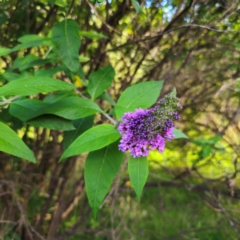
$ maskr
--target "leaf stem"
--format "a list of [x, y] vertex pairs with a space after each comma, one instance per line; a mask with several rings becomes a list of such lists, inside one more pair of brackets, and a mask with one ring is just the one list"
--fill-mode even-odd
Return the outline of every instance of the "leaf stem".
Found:
[[111, 117], [106, 113], [103, 111], [101, 113], [115, 125], [117, 125], [117, 122]]
[[[101, 109], [102, 111], [101, 112], [106, 118], [110, 120], [110, 122], [114, 124], [115, 125], [117, 125], [117, 122], [105, 112]], [[79, 95], [83, 98], [88, 99], [87, 97], [82, 94], [79, 90], [76, 90]], [[92, 100], [93, 102], [93, 99]]]
[[13, 101], [19, 97], [20, 96], [14, 96], [14, 97], [7, 99], [4, 97], [2, 97], [2, 100], [4, 101], [0, 102], [0, 105], [4, 105], [9, 104]]

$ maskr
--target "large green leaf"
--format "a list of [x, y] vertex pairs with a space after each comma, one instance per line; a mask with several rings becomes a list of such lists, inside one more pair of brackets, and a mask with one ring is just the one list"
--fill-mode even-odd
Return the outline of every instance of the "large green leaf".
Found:
[[45, 97], [43, 101], [47, 103], [53, 103], [59, 101], [63, 99], [71, 96], [75, 96], [76, 98], [76, 94], [74, 92], [64, 91], [59, 91], [52, 94], [49, 94]]
[[67, 149], [62, 155], [60, 160], [62, 160], [68, 157], [80, 154], [86, 152], [88, 152], [100, 149], [110, 144], [111, 143], [116, 141], [120, 136], [119, 132], [115, 129], [113, 125], [107, 124], [103, 124], [94, 127], [88, 130], [78, 137]]
[[175, 128], [174, 127], [173, 133], [175, 137], [174, 138], [174, 139], [183, 138], [188, 138], [187, 135], [186, 135], [179, 130]]
[[42, 112], [42, 114], [53, 114], [70, 120], [74, 120], [80, 118], [84, 118], [84, 117], [92, 115], [97, 112], [101, 112], [102, 111], [97, 104], [92, 101], [88, 99], [84, 99], [76, 96], [72, 96], [70, 97], [64, 98], [59, 101], [57, 101], [50, 105], [45, 109]]
[[0, 96], [9, 96], [11, 95], [24, 96], [45, 92], [50, 92], [60, 90], [70, 90], [76, 87], [65, 82], [55, 79], [47, 77], [45, 77], [35, 76], [30, 78], [18, 79], [7, 84], [1, 87], [0, 88]]
[[77, 72], [79, 67], [79, 53], [80, 44], [79, 27], [77, 23], [74, 20], [70, 19], [66, 19], [59, 23], [54, 26], [52, 30], [52, 40], [55, 45], [56, 45], [58, 54], [64, 63], [69, 69], [69, 70], [73, 72]]
[[0, 75], [0, 78], [6, 80], [10, 82], [10, 81], [14, 81], [14, 80], [22, 78], [22, 79], [24, 78], [28, 78], [32, 77], [32, 74], [29, 72], [24, 72], [20, 74], [15, 73], [11, 72], [7, 72], [8, 71], [4, 72], [4, 73]]
[[91, 128], [93, 124], [94, 116], [92, 116], [94, 115], [83, 118], [77, 119], [73, 121], [73, 126], [77, 129], [75, 129], [71, 131], [65, 131], [64, 133], [64, 137], [63, 142], [64, 150], [67, 149], [70, 144], [79, 136], [84, 132], [90, 128]]
[[52, 97], [47, 98], [47, 100], [43, 102], [39, 100], [35, 99], [27, 99], [15, 101], [10, 104], [10, 113], [14, 116], [25, 122], [38, 116], [46, 114], [50, 114], [70, 120], [74, 120], [80, 118], [84, 118], [84, 117], [92, 115], [97, 112], [102, 112], [98, 105], [90, 100], [81, 98], [76, 96], [69, 96], [68, 98], [69, 93], [67, 92], [61, 94], [51, 95]]
[[32, 125], [30, 126], [41, 127], [56, 130], [69, 131], [75, 129], [72, 123], [72, 121], [56, 116], [52, 115], [44, 115], [37, 117], [27, 122], [27, 124]]
[[108, 67], [101, 68], [97, 71], [96, 72], [92, 72], [89, 77], [89, 83], [87, 88], [88, 92], [92, 98], [93, 99], [94, 99], [102, 94], [104, 91], [105, 90], [110, 87], [114, 78], [115, 73], [113, 68], [110, 66], [106, 66]]
[[25, 100], [20, 100], [12, 102], [10, 105], [9, 111], [12, 116], [16, 117], [22, 121], [25, 122], [40, 115], [41, 115], [41, 111], [47, 107], [48, 107], [49, 104], [36, 99], [23, 99]]
[[0, 133], [1, 131], [0, 140], [0, 151], [2, 151], [18, 157], [21, 158], [25, 159], [31, 162], [36, 162], [36, 160], [32, 152], [12, 129], [6, 125], [0, 122]]
[[124, 155], [121, 151], [118, 150], [118, 141], [102, 149], [92, 152], [90, 152], [86, 160], [85, 165], [84, 175], [86, 187], [86, 190], [90, 205], [92, 207], [94, 215], [96, 216], [99, 208], [103, 200], [110, 188], [113, 180], [120, 168]]
[[141, 108], [145, 109], [149, 107], [155, 103], [159, 97], [163, 82], [161, 81], [147, 81], [149, 82], [144, 82], [136, 84], [126, 89], [121, 95], [115, 107], [115, 112], [118, 120], [119, 119], [120, 120], [124, 113], [127, 112], [131, 112], [135, 110], [137, 108]]
[[128, 168], [130, 179], [130, 181], [137, 195], [139, 201], [141, 196], [143, 188], [147, 180], [148, 174], [148, 164], [147, 157], [142, 157], [136, 158], [130, 157], [129, 160], [128, 164]]

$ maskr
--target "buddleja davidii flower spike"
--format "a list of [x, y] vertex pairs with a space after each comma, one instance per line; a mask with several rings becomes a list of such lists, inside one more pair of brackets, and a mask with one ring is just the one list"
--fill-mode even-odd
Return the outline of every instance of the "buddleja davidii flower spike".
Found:
[[176, 99], [176, 90], [174, 89], [171, 93], [167, 95], [162, 99], [157, 102], [154, 107], [145, 110], [140, 108], [135, 110], [133, 113], [129, 112], [125, 113], [118, 127], [119, 132], [123, 135], [120, 141], [119, 148], [122, 152], [130, 151], [130, 155], [134, 157], [147, 156], [150, 150], [156, 149], [161, 152], [164, 150], [165, 145], [165, 141], [169, 141], [174, 138], [173, 131], [175, 125], [173, 121], [179, 119], [180, 117], [177, 111], [181, 106], [177, 97]]

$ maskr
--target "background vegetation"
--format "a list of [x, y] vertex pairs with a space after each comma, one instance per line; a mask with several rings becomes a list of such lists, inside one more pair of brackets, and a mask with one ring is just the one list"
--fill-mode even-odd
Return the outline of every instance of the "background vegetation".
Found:
[[[160, 0], [132, 2], [127, 0], [104, 1], [100, 3], [87, 0], [4, 0], [0, 6], [0, 68], [2, 85], [12, 81], [18, 76], [53, 76], [76, 85], [80, 93], [85, 93], [89, 73], [109, 64], [115, 69], [116, 74], [112, 85], [107, 94], [97, 100], [103, 109], [111, 108], [106, 100], [110, 95], [115, 102], [124, 90], [132, 84], [149, 80], [164, 80], [162, 96], [175, 87], [182, 104], [181, 119], [177, 125], [190, 139], [176, 139], [169, 143], [163, 153], [152, 152], [149, 156], [150, 172], [140, 204], [137, 200], [128, 178], [125, 161], [101, 207], [97, 219], [93, 217], [86, 195], [83, 173], [85, 154], [73, 157], [67, 161], [58, 162], [64, 148], [63, 136], [66, 132], [34, 126], [21, 121], [9, 110], [7, 101], [3, 98], [0, 116], [0, 121], [9, 124], [32, 150], [37, 159], [37, 165], [0, 151], [0, 238], [5, 240], [30, 239], [70, 239], [142, 239], [146, 240], [165, 239], [188, 239], [211, 240], [240, 239], [239, 199], [240, 195], [239, 171], [240, 149], [239, 99], [240, 83], [240, 20], [239, 16], [240, 4], [238, 0]], [[52, 35], [52, 27], [66, 18], [73, 19], [80, 27], [81, 44], [79, 53], [82, 70], [74, 74], [61, 67], [49, 39]], [[94, 123], [99, 124], [109, 121], [100, 114]], [[33, 34], [40, 36], [45, 40], [40, 42]], [[37, 98], [42, 100], [45, 94], [37, 94]]]

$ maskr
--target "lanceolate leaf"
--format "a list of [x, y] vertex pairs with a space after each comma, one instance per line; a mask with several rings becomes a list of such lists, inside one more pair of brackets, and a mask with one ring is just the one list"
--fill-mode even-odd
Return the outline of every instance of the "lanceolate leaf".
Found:
[[113, 180], [119, 169], [123, 160], [124, 154], [118, 150], [118, 142], [116, 142], [102, 149], [92, 152], [90, 152], [86, 160], [84, 173], [86, 188], [87, 195], [94, 214], [96, 218], [96, 216], [99, 208], [103, 200], [110, 188]]
[[175, 137], [174, 138], [174, 139], [181, 138], [188, 138], [187, 135], [186, 135], [179, 130], [175, 128], [174, 127], [173, 133]]
[[37, 117], [27, 122], [27, 124], [32, 125], [30, 126], [41, 127], [56, 130], [68, 131], [71, 130], [75, 129], [72, 123], [72, 121], [56, 116], [52, 115], [43, 115], [38, 117]]
[[64, 138], [63, 142], [64, 150], [67, 149], [70, 144], [79, 136], [84, 132], [90, 128], [91, 128], [93, 124], [94, 116], [92, 116], [94, 115], [83, 118], [80, 118], [73, 121], [73, 126], [77, 129], [75, 129], [71, 131], [65, 131], [64, 134]]
[[42, 111], [42, 114], [53, 114], [67, 119], [74, 120], [80, 118], [84, 118], [84, 117], [92, 115], [97, 112], [101, 112], [101, 110], [97, 104], [90, 100], [81, 98], [76, 96], [75, 96], [64, 98], [52, 104], [48, 107]]
[[138, 0], [131, 0], [133, 5], [135, 9], [138, 13], [143, 13], [143, 12], [139, 4]]
[[58, 54], [64, 63], [69, 69], [69, 70], [73, 72], [77, 72], [79, 67], [79, 54], [78, 54], [80, 46], [79, 26], [78, 25], [74, 20], [70, 19], [66, 19], [59, 23], [54, 26], [52, 30], [52, 40], [55, 45], [56, 45]]
[[10, 81], [14, 81], [14, 80], [22, 78], [22, 79], [24, 78], [28, 78], [32, 77], [32, 74], [28, 73], [29, 72], [24, 72], [20, 74], [9, 72], [5, 71], [7, 72], [5, 72], [2, 74], [0, 76], [4, 78], [4, 80], [6, 80], [10, 82]]
[[47, 103], [53, 103], [59, 101], [63, 99], [71, 96], [75, 96], [76, 98], [76, 94], [74, 92], [66, 91], [59, 91], [52, 94], [49, 94], [45, 97], [43, 101]]
[[147, 82], [139, 83], [128, 88], [122, 93], [115, 107], [115, 112], [118, 120], [119, 119], [120, 120], [124, 113], [127, 112], [131, 112], [135, 110], [137, 108], [141, 108], [145, 109], [149, 107], [155, 103], [159, 97], [163, 82], [161, 81], [149, 81]]
[[148, 162], [146, 157], [142, 157], [136, 158], [130, 157], [129, 160], [128, 164], [128, 168], [130, 179], [130, 181], [137, 195], [139, 201], [141, 196], [143, 188], [147, 180], [148, 174]]
[[80, 36], [83, 37], [87, 37], [91, 39], [95, 39], [106, 38], [108, 37], [104, 35], [104, 34], [93, 31], [80, 31]]
[[10, 105], [9, 111], [12, 116], [16, 117], [22, 121], [25, 122], [40, 115], [41, 115], [41, 111], [48, 106], [48, 103], [46, 103], [36, 99], [23, 99], [25, 100], [20, 100], [12, 102]]
[[37, 35], [31, 34], [27, 35], [25, 35], [19, 38], [18, 41], [22, 43], [20, 44], [19, 44], [12, 49], [14, 51], [21, 50], [19, 49], [24, 49], [32, 47], [37, 47], [41, 45], [50, 45], [51, 42], [47, 39], [44, 38]]
[[[74, 120], [79, 118], [83, 118], [87, 116], [93, 115], [94, 113], [102, 111], [97, 104], [90, 100], [81, 98], [76, 96], [72, 96], [66, 97], [63, 92], [63, 95], [52, 95], [52, 99], [48, 98], [48, 102], [43, 102], [39, 100], [35, 99], [26, 99], [12, 102], [10, 105], [10, 114], [18, 118], [23, 121], [28, 121], [38, 116], [46, 114], [50, 114], [70, 120]], [[57, 99], [61, 99], [58, 102]]]
[[0, 151], [2, 151], [18, 157], [21, 158], [22, 158], [34, 163], [36, 162], [36, 160], [32, 152], [12, 129], [6, 125], [0, 122], [0, 133], [1, 131], [0, 140]]
[[89, 94], [91, 95], [92, 99], [94, 99], [102, 94], [104, 91], [105, 90], [110, 87], [114, 78], [115, 73], [113, 68], [110, 66], [106, 66], [108, 67], [101, 68], [97, 71], [96, 72], [92, 72], [89, 77], [89, 82], [88, 87], [87, 89]]
[[12, 81], [5, 85], [1, 87], [0, 88], [0, 96], [11, 96], [9, 95], [26, 96], [36, 94], [44, 92], [50, 92], [60, 90], [70, 90], [75, 88], [75, 86], [69, 84], [59, 80], [47, 77], [34, 76], [34, 77], [29, 78], [19, 79]]
[[116, 141], [120, 136], [119, 132], [115, 129], [113, 125], [107, 124], [103, 124], [94, 127], [88, 130], [78, 137], [67, 149], [62, 155], [60, 160], [76, 155], [86, 152], [88, 152], [100, 149], [110, 144], [111, 143]]

